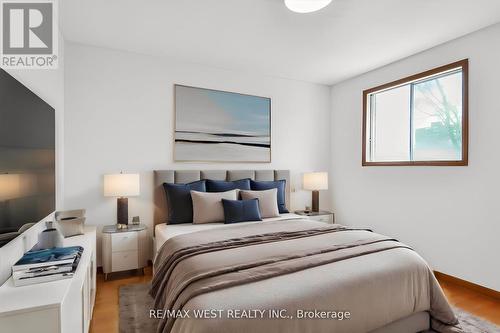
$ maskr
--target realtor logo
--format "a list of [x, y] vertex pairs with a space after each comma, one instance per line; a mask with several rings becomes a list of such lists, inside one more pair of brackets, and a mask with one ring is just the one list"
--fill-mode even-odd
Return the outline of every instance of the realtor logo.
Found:
[[27, 2], [8, 0], [1, 0], [2, 34], [2, 40], [1, 44], [2, 48], [0, 68], [57, 68], [57, 26], [56, 21], [57, 8], [55, 0], [34, 0]]

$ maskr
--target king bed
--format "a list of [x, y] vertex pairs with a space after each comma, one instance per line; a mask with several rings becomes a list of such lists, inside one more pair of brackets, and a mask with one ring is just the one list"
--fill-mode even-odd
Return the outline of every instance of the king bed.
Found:
[[[412, 333], [430, 330], [441, 332], [462, 332], [457, 320], [431, 270], [423, 259], [410, 248], [394, 239], [367, 230], [309, 220], [295, 214], [285, 213], [257, 222], [188, 224], [168, 224], [169, 206], [163, 183], [183, 184], [206, 179], [232, 181], [249, 178], [256, 181], [286, 181], [285, 198], [288, 208], [290, 197], [290, 175], [288, 170], [160, 170], [154, 172], [155, 194], [155, 219], [154, 272], [151, 293], [155, 300], [155, 308], [169, 311], [159, 322], [157, 332], [350, 332], [377, 332]], [[213, 316], [193, 316], [179, 317], [174, 313], [198, 313], [208, 309]]]

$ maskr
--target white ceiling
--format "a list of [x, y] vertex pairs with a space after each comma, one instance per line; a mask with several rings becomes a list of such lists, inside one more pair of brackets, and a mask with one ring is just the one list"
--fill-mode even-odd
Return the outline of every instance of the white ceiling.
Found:
[[335, 0], [327, 7], [319, 12], [307, 14], [296, 14], [287, 9], [281, 0], [64, 0], [61, 2], [62, 28], [65, 39], [80, 43], [153, 55], [167, 56], [183, 61], [230, 69], [326, 84], [332, 84], [429, 48], [500, 21], [500, 0]]

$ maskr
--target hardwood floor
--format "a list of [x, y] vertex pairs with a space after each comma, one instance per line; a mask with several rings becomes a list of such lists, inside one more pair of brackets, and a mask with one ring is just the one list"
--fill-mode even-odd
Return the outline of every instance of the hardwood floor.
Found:
[[152, 277], [152, 267], [146, 267], [144, 276], [140, 272], [132, 273], [127, 272], [121, 273], [115, 273], [112, 278], [108, 278], [108, 281], [104, 281], [104, 274], [98, 272], [97, 279], [97, 292], [94, 310], [90, 328], [90, 333], [113, 333], [118, 332], [119, 318], [119, 302], [118, 297], [119, 287], [123, 285], [149, 282]]
[[493, 323], [500, 326], [500, 300], [487, 296], [478, 292], [453, 283], [442, 279], [438, 279], [448, 299], [451, 304], [465, 310], [466, 311], [488, 320]]
[[[111, 333], [118, 332], [118, 320], [119, 316], [118, 299], [118, 289], [122, 285], [147, 282], [151, 280], [152, 274], [151, 267], [147, 267], [144, 275], [132, 275], [129, 273], [124, 273], [120, 275], [114, 275], [113, 279], [104, 282], [104, 274], [98, 274], [96, 302], [90, 329], [90, 333]], [[448, 281], [440, 280], [440, 283], [451, 304], [452, 304], [480, 317], [484, 318], [500, 326], [500, 301]]]

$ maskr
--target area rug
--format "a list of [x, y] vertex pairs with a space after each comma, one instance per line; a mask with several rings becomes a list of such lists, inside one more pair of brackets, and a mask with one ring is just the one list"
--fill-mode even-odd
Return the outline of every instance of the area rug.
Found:
[[465, 332], [478, 333], [500, 333], [500, 327], [488, 321], [471, 314], [459, 308], [453, 307], [454, 311], [460, 322], [462, 327]]
[[[150, 286], [149, 282], [141, 284], [133, 284], [120, 287], [119, 294], [119, 333], [154, 333], [157, 324], [157, 320], [150, 317], [149, 310], [153, 308], [153, 299], [148, 293]], [[485, 320], [471, 314], [459, 308], [454, 307], [455, 312], [458, 317], [465, 332], [470, 333], [500, 333], [500, 327], [493, 324]]]
[[156, 327], [158, 322], [155, 318], [150, 318], [149, 310], [154, 308], [153, 299], [149, 294], [150, 283], [141, 283], [122, 286], [119, 289], [119, 333], [151, 333], [156, 332]]

